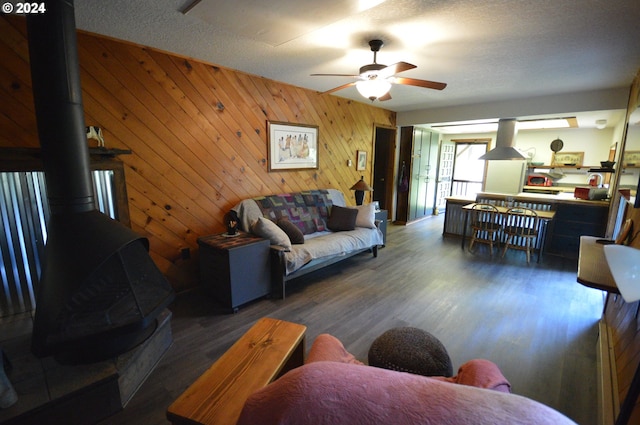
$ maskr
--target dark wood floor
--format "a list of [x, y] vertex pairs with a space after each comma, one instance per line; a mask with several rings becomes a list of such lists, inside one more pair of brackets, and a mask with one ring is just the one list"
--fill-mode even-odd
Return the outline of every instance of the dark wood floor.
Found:
[[305, 324], [308, 328], [308, 348], [318, 334], [328, 332], [342, 340], [348, 350], [365, 362], [368, 348], [375, 338], [386, 330], [398, 326], [412, 326], [428, 330], [444, 343], [454, 364], [454, 370], [468, 359], [485, 358], [497, 363], [511, 384], [513, 392], [539, 401], [560, 411], [582, 425], [595, 425], [597, 416], [596, 357], [597, 324], [603, 308], [602, 292], [581, 286], [576, 283], [576, 262], [549, 256], [540, 263], [527, 265], [524, 252], [511, 250], [503, 260], [498, 254], [491, 258], [486, 247], [480, 245], [474, 254], [460, 250], [460, 239], [442, 237], [443, 215], [408, 226], [390, 226], [387, 247], [380, 250], [378, 258], [363, 254], [290, 283], [287, 300], [260, 300], [242, 308], [239, 313], [231, 315], [218, 311], [207, 297], [197, 291], [180, 295], [172, 307], [174, 343], [158, 366], [125, 409], [100, 424], [166, 424], [165, 413], [166, 407], [260, 317], [267, 316]]

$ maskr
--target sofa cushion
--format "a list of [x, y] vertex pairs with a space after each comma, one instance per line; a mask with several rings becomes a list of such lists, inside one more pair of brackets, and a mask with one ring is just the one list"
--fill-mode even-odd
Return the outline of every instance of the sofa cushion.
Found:
[[358, 213], [358, 210], [351, 208], [347, 208], [334, 205], [331, 210], [331, 213], [328, 220], [327, 227], [331, 230], [335, 232], [340, 231], [347, 231], [355, 229], [356, 221]]
[[464, 425], [497, 424], [575, 425], [575, 423], [558, 412], [538, 402], [521, 396], [444, 382], [424, 376], [358, 365], [324, 361], [307, 364], [293, 369], [277, 380], [249, 396], [236, 425], [252, 425], [258, 423], [262, 425], [329, 425], [448, 424]]
[[369, 249], [373, 246], [382, 244], [382, 233], [378, 228], [372, 229], [358, 227], [350, 231], [328, 232], [320, 233], [316, 235], [310, 235], [305, 237], [305, 243], [301, 245], [292, 245], [290, 252], [284, 252], [284, 258], [287, 276], [305, 265], [316, 260], [321, 261], [339, 256], [343, 256], [351, 252]]
[[259, 217], [257, 221], [253, 225], [251, 229], [252, 233], [265, 239], [269, 239], [272, 245], [279, 245], [287, 249], [291, 250], [291, 241], [285, 232], [273, 222], [263, 217]]
[[286, 233], [290, 240], [292, 244], [304, 244], [304, 235], [300, 229], [288, 219], [282, 218], [277, 221], [277, 225]]
[[375, 228], [375, 206], [372, 204], [362, 205], [354, 207], [358, 212], [355, 225], [358, 227]]

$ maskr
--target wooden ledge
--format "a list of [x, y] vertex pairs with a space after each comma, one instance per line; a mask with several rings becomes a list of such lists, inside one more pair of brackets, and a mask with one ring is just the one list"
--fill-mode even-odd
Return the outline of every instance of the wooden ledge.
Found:
[[252, 393], [273, 381], [288, 371], [304, 364], [306, 326], [269, 318], [262, 318], [255, 324], [174, 402], [167, 410], [167, 418], [174, 424], [198, 424], [217, 425], [222, 424], [235, 425], [246, 400]]
[[604, 238], [582, 235], [580, 239], [579, 257], [578, 262], [577, 281], [585, 286], [605, 291], [618, 294], [619, 292], [605, 258], [603, 249], [605, 245], [597, 242], [599, 240]]

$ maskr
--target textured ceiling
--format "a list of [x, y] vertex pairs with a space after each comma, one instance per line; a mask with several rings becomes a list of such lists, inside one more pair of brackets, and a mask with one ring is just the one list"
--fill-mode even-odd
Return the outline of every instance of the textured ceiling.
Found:
[[[373, 58], [367, 43], [371, 38], [380, 38], [386, 43], [378, 55], [378, 63], [389, 64], [404, 60], [418, 66], [401, 76], [445, 82], [449, 85], [442, 91], [394, 85], [391, 91], [392, 99], [379, 104], [384, 108], [399, 111], [444, 107], [629, 86], [640, 65], [640, 0], [388, 0], [366, 10], [357, 12], [364, 0], [299, 1], [203, 0], [184, 15], [193, 0], [75, 0], [77, 28], [149, 46], [313, 90], [323, 91], [353, 81], [347, 77], [310, 77], [312, 73], [356, 73], [360, 66], [371, 63]], [[255, 31], [237, 16], [255, 20], [263, 15], [273, 27], [284, 28], [296, 21], [290, 36], [276, 33], [278, 39], [260, 39], [260, 31], [270, 31], [263, 24]], [[366, 102], [352, 86], [334, 94]], [[316, 6], [325, 4], [328, 10], [320, 20]], [[264, 9], [257, 14], [247, 12], [253, 3]], [[347, 14], [340, 11], [342, 6], [350, 8]], [[271, 14], [268, 10], [288, 12]]]

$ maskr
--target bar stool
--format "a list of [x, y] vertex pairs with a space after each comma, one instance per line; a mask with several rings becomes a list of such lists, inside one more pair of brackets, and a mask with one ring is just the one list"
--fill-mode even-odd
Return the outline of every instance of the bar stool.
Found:
[[539, 218], [537, 214], [534, 210], [524, 207], [514, 207], [508, 209], [505, 216], [504, 233], [507, 237], [502, 254], [503, 258], [509, 248], [513, 249], [524, 250], [526, 254], [527, 263], [530, 263], [530, 251], [535, 248], [534, 242], [537, 238], [539, 233]]
[[469, 247], [469, 252], [472, 252], [473, 247], [476, 242], [488, 244], [490, 248], [490, 254], [493, 255], [493, 244], [497, 242], [497, 238], [496, 236], [502, 228], [500, 221], [499, 211], [494, 205], [481, 203], [477, 203], [472, 208], [470, 212], [471, 216], [471, 223], [472, 235]]

